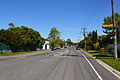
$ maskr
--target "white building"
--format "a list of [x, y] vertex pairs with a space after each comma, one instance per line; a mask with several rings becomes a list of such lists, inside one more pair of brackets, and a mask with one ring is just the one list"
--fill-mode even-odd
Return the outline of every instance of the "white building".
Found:
[[44, 51], [46, 49], [50, 49], [50, 41], [46, 39], [44, 44], [43, 47]]

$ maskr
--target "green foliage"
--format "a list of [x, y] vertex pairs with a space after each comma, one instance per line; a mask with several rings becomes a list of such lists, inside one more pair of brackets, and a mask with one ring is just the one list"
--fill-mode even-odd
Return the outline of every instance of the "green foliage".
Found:
[[3, 44], [9, 45], [12, 46], [35, 46], [40, 44], [43, 43], [43, 40], [40, 35], [39, 32], [36, 31], [30, 28], [23, 26], [19, 26], [21, 27], [10, 27], [9, 29], [5, 30], [1, 29], [3, 30], [0, 30], [0, 39], [1, 37], [0, 43]]
[[103, 22], [104, 26], [106, 24], [112, 24], [112, 18], [111, 17], [107, 17], [105, 18], [104, 19], [104, 24]]
[[60, 36], [60, 32], [54, 27], [53, 27], [50, 32], [49, 35], [48, 39], [52, 42], [56, 40], [54, 39]]
[[66, 43], [67, 42], [72, 42], [71, 39], [67, 39]]
[[99, 42], [97, 42], [94, 44], [93, 45], [96, 51], [98, 51], [100, 47]]
[[51, 47], [58, 46], [58, 45], [57, 41], [60, 36], [60, 32], [54, 27], [52, 28], [51, 29], [51, 30], [48, 36], [48, 38], [50, 41], [50, 43]]
[[116, 59], [113, 59], [113, 55], [112, 55], [109, 53], [105, 54], [107, 53], [98, 53], [100, 52], [97, 53], [93, 51], [89, 53], [91, 55], [97, 58], [98, 59], [99, 59], [112, 67], [117, 70], [120, 71], [120, 58]]
[[107, 35], [102, 35], [100, 36], [99, 37], [98, 41], [99, 43], [101, 48], [104, 47], [108, 46], [106, 45], [108, 44], [112, 44], [114, 41], [114, 39], [110, 39], [112, 38]]
[[[117, 29], [117, 33], [118, 43], [120, 43], [120, 14], [116, 13], [115, 14], [115, 22]], [[104, 20], [104, 24], [103, 22], [104, 26], [106, 24], [112, 24], [112, 16], [108, 17], [105, 17]], [[108, 30], [112, 30], [112, 28], [103, 28], [105, 29], [104, 34], [105, 32], [108, 36], [110, 33], [106, 31]], [[110, 36], [108, 37], [113, 37], [111, 36]], [[113, 34], [113, 36], [114, 36], [114, 35]]]
[[13, 23], [9, 23], [8, 26], [12, 27], [16, 27], [15, 26]]
[[73, 43], [73, 46], [75, 46], [79, 45], [79, 43]]
[[[95, 49], [93, 45], [94, 43], [95, 45], [97, 41], [98, 43], [98, 37], [97, 30], [95, 31], [89, 32], [86, 38], [86, 43], [87, 49]], [[80, 41], [79, 45], [83, 48], [85, 48], [85, 40], [81, 40], [83, 41]]]
[[85, 42], [84, 40], [81, 40], [78, 45], [82, 48], [84, 48]]
[[55, 39], [55, 46], [58, 46], [63, 47], [65, 44], [65, 42], [58, 37]]
[[92, 49], [93, 45], [93, 42], [91, 37], [87, 37], [87, 45], [88, 49]]
[[98, 38], [97, 30], [92, 32], [92, 37], [91, 37], [93, 44], [97, 42]]
[[73, 45], [73, 41], [72, 43], [71, 39], [67, 39], [66, 44], [67, 42], [67, 46], [69, 46]]

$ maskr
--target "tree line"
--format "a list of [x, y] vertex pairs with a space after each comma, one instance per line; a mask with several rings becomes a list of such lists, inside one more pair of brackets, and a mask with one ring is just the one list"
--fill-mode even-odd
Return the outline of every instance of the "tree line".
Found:
[[[86, 36], [87, 36], [87, 37], [81, 41], [80, 41], [79, 45], [83, 48], [85, 48], [85, 44], [87, 46], [86, 49], [87, 50], [96, 50], [97, 51], [101, 49], [99, 48], [107, 48], [105, 47], [109, 44], [114, 44], [114, 34], [111, 35], [111, 34], [107, 32], [107, 30], [111, 30], [111, 28], [103, 28], [103, 33], [107, 34], [105, 35], [101, 35], [99, 36], [96, 29], [96, 31], [89, 32]], [[116, 13], [115, 14], [115, 19], [117, 31], [117, 43], [120, 44], [120, 14]], [[103, 25], [107, 25], [112, 24], [112, 16], [107, 16], [109, 17], [105, 17], [104, 20]], [[86, 40], [86, 44], [85, 42]], [[113, 30], [114, 32], [114, 29]], [[110, 52], [111, 54], [111, 51]]]
[[74, 44], [71, 40], [72, 39], [67, 39], [66, 41], [60, 38], [60, 34], [59, 29], [58, 31], [56, 27], [52, 27], [54, 28], [51, 28], [51, 30], [48, 36], [48, 41], [49, 39], [51, 48], [55, 47], [59, 47], [58, 46], [62, 48], [64, 46], [70, 46]]

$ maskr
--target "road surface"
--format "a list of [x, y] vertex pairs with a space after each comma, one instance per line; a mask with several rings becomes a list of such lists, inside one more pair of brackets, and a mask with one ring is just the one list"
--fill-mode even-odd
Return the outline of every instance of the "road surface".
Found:
[[[79, 50], [75, 50], [75, 48], [71, 47], [72, 48], [68, 48], [51, 52], [47, 52], [42, 54], [37, 54], [33, 55], [25, 56], [10, 58], [0, 59], [0, 80], [117, 80], [118, 78], [116, 77], [111, 73], [104, 68], [93, 59], [88, 56]], [[87, 57], [88, 61], [86, 59]], [[90, 62], [90, 63], [88, 62], [89, 60]], [[90, 64], [91, 62], [91, 66]]]

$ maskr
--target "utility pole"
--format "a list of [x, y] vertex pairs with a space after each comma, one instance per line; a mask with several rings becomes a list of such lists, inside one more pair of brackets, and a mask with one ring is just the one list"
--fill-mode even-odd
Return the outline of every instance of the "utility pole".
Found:
[[115, 50], [114, 55], [114, 59], [118, 58], [117, 57], [117, 33], [116, 32], [117, 32], [115, 24], [115, 19], [114, 6], [114, 0], [111, 0], [112, 10], [112, 16], [113, 28], [114, 33], [115, 32], [115, 34], [114, 45], [115, 43], [114, 48], [114, 52]]
[[86, 28], [80, 28], [83, 29], [83, 33], [85, 45], [85, 51], [87, 47], [86, 45], [87, 41], [86, 40]]

